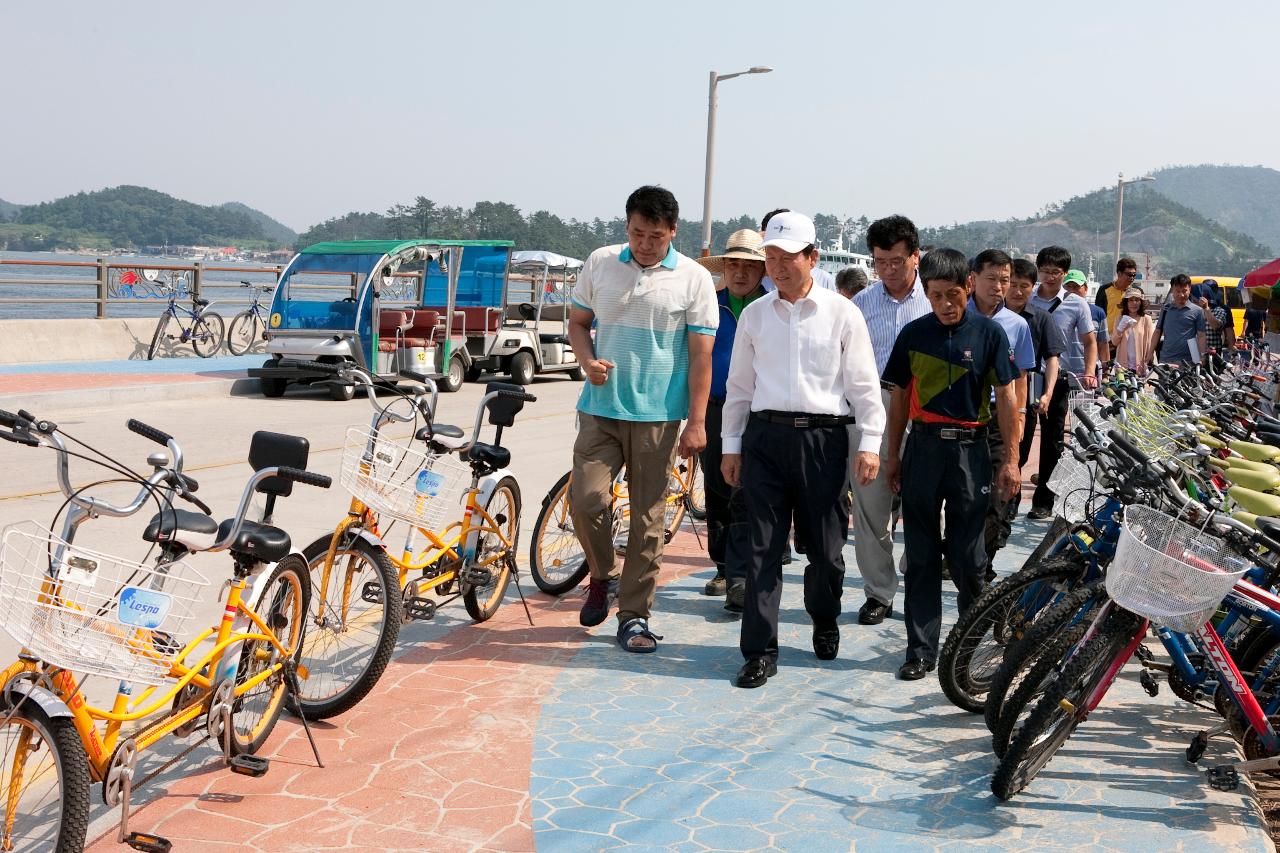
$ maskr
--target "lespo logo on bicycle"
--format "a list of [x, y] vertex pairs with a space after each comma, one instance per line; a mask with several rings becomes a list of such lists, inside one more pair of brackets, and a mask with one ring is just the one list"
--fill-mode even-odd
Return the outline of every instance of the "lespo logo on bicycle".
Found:
[[121, 622], [136, 627], [147, 629], [155, 629], [163, 623], [169, 612], [172, 602], [171, 596], [161, 592], [134, 587], [126, 587], [122, 592], [119, 599], [118, 613]]

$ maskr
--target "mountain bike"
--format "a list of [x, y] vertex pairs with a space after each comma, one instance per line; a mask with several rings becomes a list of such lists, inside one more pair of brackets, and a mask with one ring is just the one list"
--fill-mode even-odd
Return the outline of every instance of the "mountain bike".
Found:
[[[199, 484], [182, 472], [182, 449], [170, 435], [131, 419], [127, 428], [168, 448], [147, 458], [154, 471], [146, 478], [69, 436], [50, 421], [0, 411], [0, 439], [56, 451], [58, 483], [68, 500], [60, 534], [31, 521], [6, 528], [0, 549], [0, 626], [22, 647], [17, 660], [0, 672], [0, 802], [4, 803], [0, 850], [82, 850], [88, 822], [90, 784], [102, 782], [105, 803], [122, 808], [117, 840], [139, 850], [166, 852], [172, 845], [161, 836], [128, 830], [129, 806], [140, 754], [170, 736], [185, 737], [199, 729], [220, 745], [232, 773], [257, 777], [267, 773], [269, 762], [256, 754], [275, 726], [287, 694], [299, 692], [296, 658], [301, 642], [310, 589], [305, 563], [292, 549], [288, 534], [269, 524], [275, 497], [289, 494], [294, 481], [327, 488], [331, 479], [283, 463], [305, 461], [306, 440], [264, 432], [254, 435], [249, 457], [256, 470], [246, 486], [235, 516], [219, 524], [194, 494]], [[74, 542], [84, 520], [100, 516], [123, 517], [137, 513], [151, 499], [160, 507], [142, 535], [161, 551], [151, 565], [96, 552]], [[193, 551], [230, 551], [234, 568], [221, 621], [187, 639], [199, 607], [216, 589], [183, 559]], [[72, 456], [97, 462], [141, 487], [130, 504], [116, 505], [71, 487], [68, 460]], [[117, 680], [111, 707], [90, 705], [82, 689], [89, 675]], [[267, 494], [267, 509], [261, 524], [245, 518], [255, 492]], [[196, 505], [202, 512], [174, 509], [174, 495]], [[100, 458], [67, 449], [69, 439]]]
[[[308, 635], [301, 659], [309, 674], [298, 703], [300, 712], [317, 720], [342, 713], [370, 691], [384, 671], [402, 623], [433, 618], [439, 608], [460, 598], [473, 622], [483, 622], [495, 615], [515, 572], [521, 498], [518, 481], [508, 468], [511, 452], [500, 445], [503, 431], [533, 396], [514, 384], [490, 383], [479, 405], [470, 438], [460, 427], [434, 422], [437, 386], [423, 374], [403, 370], [402, 375], [421, 384], [423, 391], [401, 392], [385, 406], [378, 402], [372, 375], [352, 366], [299, 362], [299, 367], [327, 372], [364, 389], [375, 411], [369, 427], [351, 427], [347, 433], [339, 481], [353, 496], [347, 513], [332, 532], [322, 535], [304, 549], [314, 592], [308, 617]], [[394, 422], [413, 423], [412, 438], [394, 439], [383, 428]], [[485, 413], [497, 431], [493, 444], [479, 441]], [[397, 548], [389, 547], [395, 524], [406, 526]]]
[[[530, 572], [538, 588], [547, 594], [559, 596], [577, 587], [589, 572], [586, 556], [578, 540], [570, 512], [569, 494], [572, 472], [566, 472], [551, 488], [543, 499], [530, 544], [529, 558]], [[671, 466], [664, 502], [664, 542], [670, 542], [687, 513], [697, 520], [705, 519], [705, 492], [702, 485], [702, 473], [696, 456], [689, 459], [675, 459]], [[630, 518], [625, 466], [612, 483], [610, 505], [615, 546], [620, 551], [626, 547]]]
[[[196, 354], [204, 359], [216, 353], [222, 343], [224, 334], [224, 322], [222, 316], [208, 310], [210, 301], [199, 297], [192, 297], [193, 307], [179, 306], [180, 293], [170, 285], [159, 291], [167, 296], [167, 304], [157, 323], [149, 346], [147, 358], [152, 361], [162, 339], [191, 344]], [[177, 335], [169, 334], [166, 329], [171, 321], [177, 324], [179, 331]]]
[[[227, 328], [226, 342], [228, 350], [232, 355], [241, 356], [249, 352], [259, 340], [265, 340], [265, 332], [268, 327], [267, 309], [262, 300], [275, 289], [273, 285], [256, 284], [243, 280], [240, 286], [251, 289], [251, 301], [249, 307], [234, 316]], [[271, 302], [268, 298], [267, 305]]]

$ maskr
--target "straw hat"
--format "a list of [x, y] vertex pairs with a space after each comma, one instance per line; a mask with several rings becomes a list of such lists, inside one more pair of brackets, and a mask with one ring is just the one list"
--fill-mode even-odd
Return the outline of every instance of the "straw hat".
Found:
[[762, 262], [766, 259], [762, 248], [763, 240], [759, 232], [751, 229], [742, 229], [731, 234], [727, 241], [724, 254], [696, 259], [698, 263], [702, 265], [715, 275], [722, 275], [724, 270], [724, 261], [728, 258], [737, 258]]

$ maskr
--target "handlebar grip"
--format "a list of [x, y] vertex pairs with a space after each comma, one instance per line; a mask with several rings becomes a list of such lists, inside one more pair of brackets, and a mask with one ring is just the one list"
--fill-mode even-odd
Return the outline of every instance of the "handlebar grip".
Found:
[[332, 478], [325, 475], [287, 466], [279, 468], [277, 475], [287, 480], [293, 481], [326, 489], [332, 485]]
[[499, 390], [498, 395], [518, 399], [527, 402], [537, 402], [537, 396], [525, 392], [521, 392], [506, 390]]
[[425, 383], [431, 379], [427, 374], [407, 369], [402, 369], [397, 373], [400, 377], [416, 381]]
[[1085, 448], [1094, 444], [1094, 440], [1090, 432], [1096, 432], [1096, 430], [1089, 430], [1083, 425], [1077, 425], [1072, 432], [1081, 448]]
[[0, 430], [0, 439], [2, 439], [16, 443], [34, 447], [40, 447], [40, 441], [30, 436], [8, 431]]
[[1140, 450], [1122, 433], [1116, 430], [1110, 430], [1107, 435], [1115, 445], [1132, 458], [1144, 465], [1150, 465], [1150, 459], [1144, 452]]
[[1084, 407], [1076, 407], [1074, 411], [1075, 418], [1087, 429], [1089, 433], [1095, 433], [1099, 430], [1096, 425], [1084, 410]]
[[185, 474], [173, 472], [179, 480], [183, 488], [190, 493], [194, 493], [198, 491], [199, 485], [195, 479]]
[[0, 426], [8, 428], [12, 428], [17, 424], [21, 417], [5, 410], [0, 409]]
[[173, 440], [171, 436], [164, 432], [139, 421], [135, 419], [130, 419], [127, 423], [127, 428], [131, 431], [160, 445], [166, 445]]

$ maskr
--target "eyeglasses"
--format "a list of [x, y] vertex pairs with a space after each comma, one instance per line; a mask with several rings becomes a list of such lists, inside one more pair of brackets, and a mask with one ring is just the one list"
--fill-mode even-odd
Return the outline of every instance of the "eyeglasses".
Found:
[[1118, 275], [1131, 278], [1136, 278], [1137, 272], [1133, 270], [1125, 270], [1118, 273]]
[[873, 259], [872, 264], [874, 268], [878, 270], [893, 271], [903, 269], [907, 262], [908, 258], [885, 258], [883, 259]]

